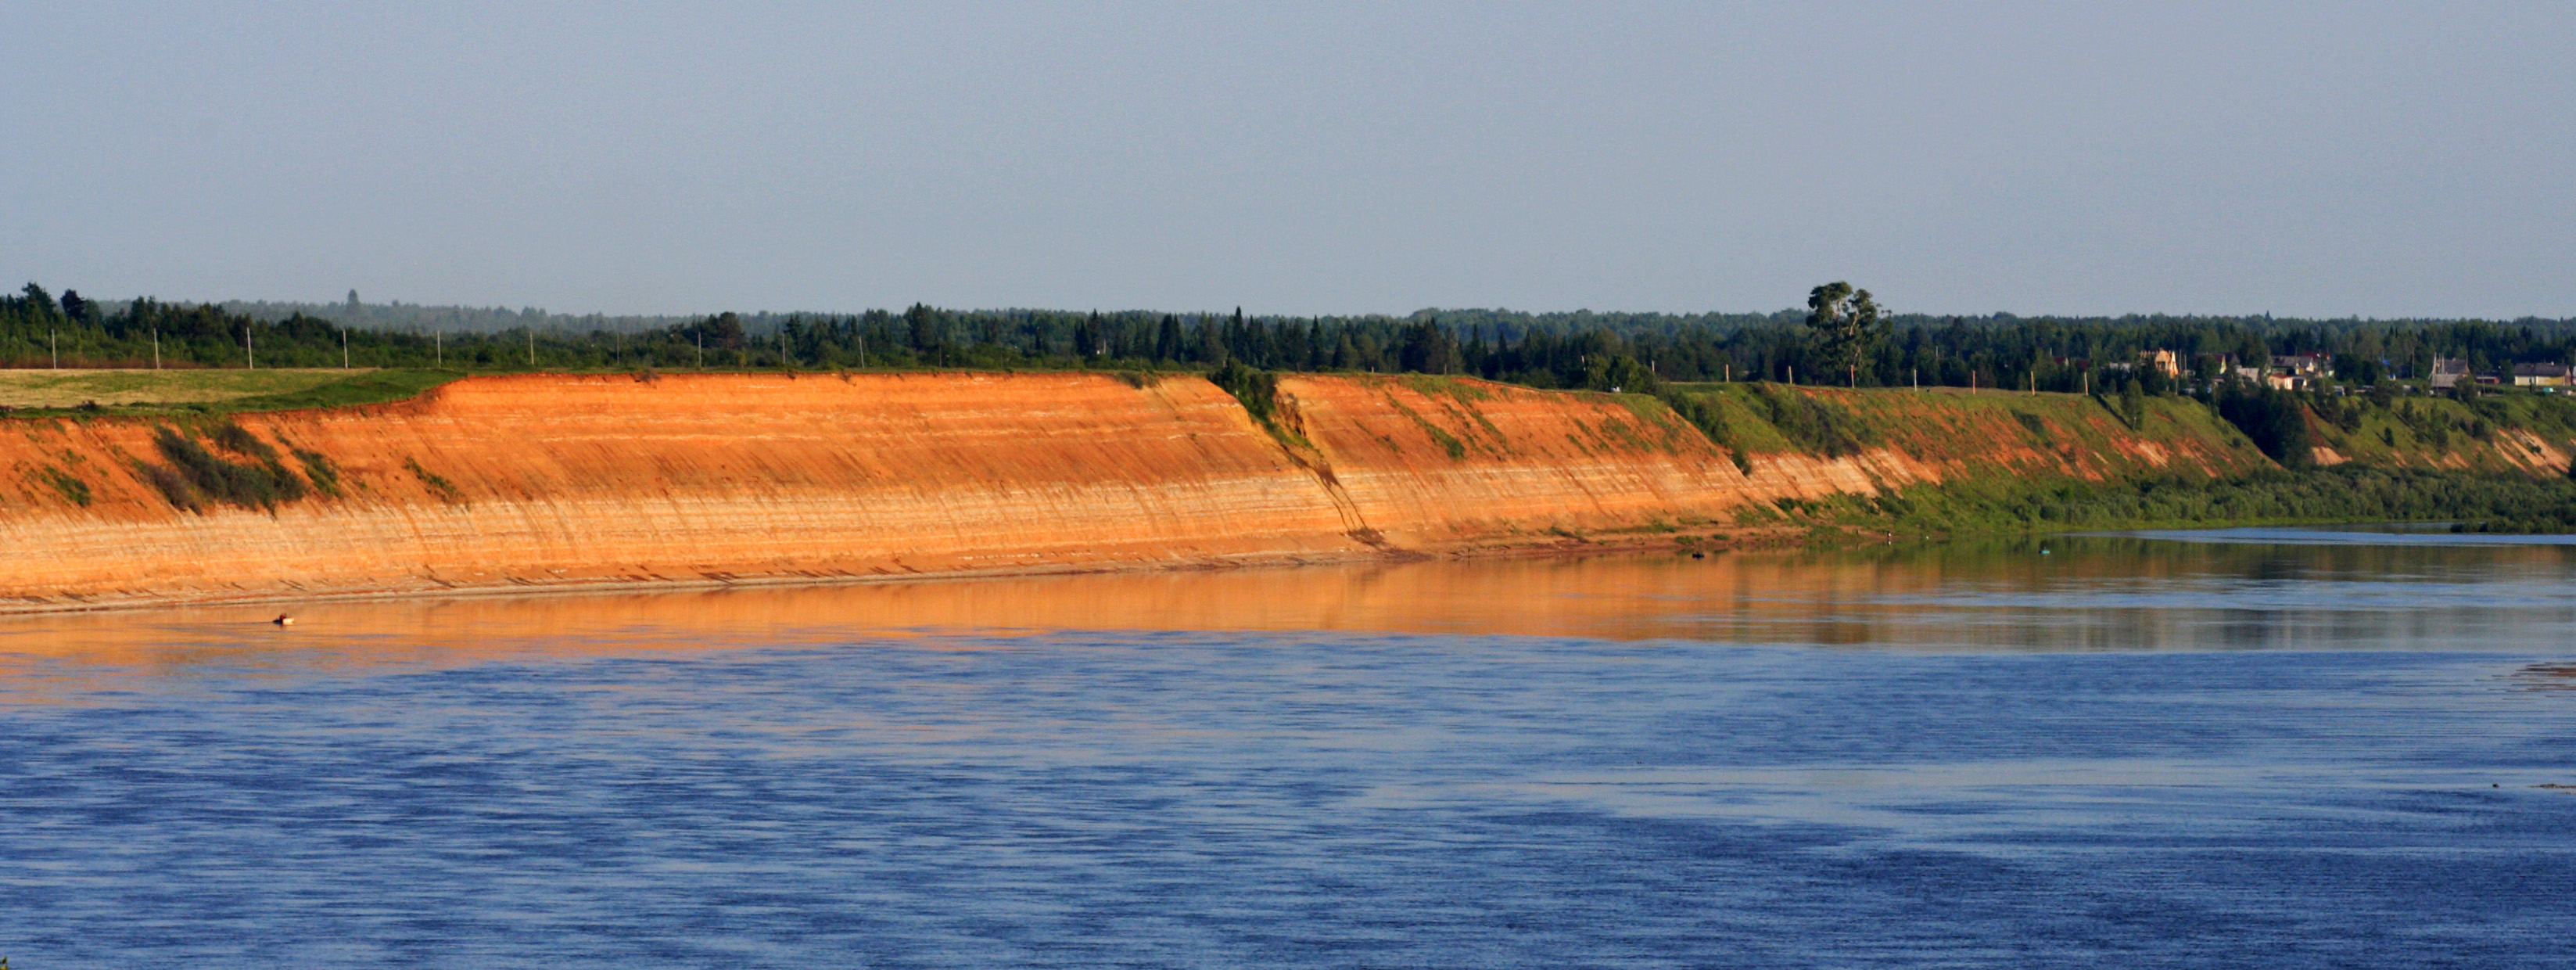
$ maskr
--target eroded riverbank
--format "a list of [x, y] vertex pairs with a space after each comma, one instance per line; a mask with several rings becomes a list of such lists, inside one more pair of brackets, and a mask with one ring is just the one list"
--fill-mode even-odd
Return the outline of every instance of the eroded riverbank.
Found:
[[1973, 479], [2109, 482], [2135, 475], [2221, 476], [2264, 466], [2262, 456], [2205, 415], [2179, 404], [2131, 427], [2084, 399], [2015, 401], [1938, 393], [1834, 405], [1906, 428], [1866, 447], [1807, 450], [1787, 438], [1738, 435], [1723, 445], [1649, 396], [1535, 390], [1452, 378], [1290, 375], [1279, 379], [1272, 421], [1256, 420], [1234, 396], [1197, 376], [953, 372], [882, 374], [525, 375], [465, 378], [399, 403], [184, 419], [128, 417], [10, 420], [0, 441], [0, 610], [24, 612], [176, 603], [603, 587], [718, 586], [1310, 563], [1644, 545], [1703, 550], [1794, 541], [1816, 522], [1797, 518], [1803, 504], [1869, 498], [1916, 486]]

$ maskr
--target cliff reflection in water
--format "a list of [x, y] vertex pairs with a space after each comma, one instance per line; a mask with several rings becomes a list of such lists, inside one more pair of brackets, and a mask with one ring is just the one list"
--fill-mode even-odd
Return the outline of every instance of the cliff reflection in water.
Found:
[[958, 650], [996, 641], [918, 636], [925, 633], [1067, 630], [1273, 631], [1296, 630], [1687, 640], [1969, 651], [2320, 648], [2484, 649], [2546, 645], [2497, 643], [2505, 629], [2576, 621], [2576, 599], [2562, 589], [2576, 546], [2208, 542], [2104, 536], [1862, 548], [1820, 552], [1524, 558], [668, 592], [332, 602], [285, 606], [300, 622], [283, 630], [264, 623], [279, 607], [249, 606], [51, 615], [0, 620], [0, 678], [64, 674], [63, 664], [92, 669], [433, 667], [518, 657], [718, 649], [729, 645], [906, 641]]
[[0, 941], [21, 966], [1178, 966], [2529, 966], [2576, 966], [2573, 783], [2576, 590], [2565, 547], [2237, 534], [2234, 541], [2077, 538], [1792, 554], [1523, 559], [672, 593], [309, 604], [281, 629], [273, 607], [56, 615], [0, 620], [0, 923]]

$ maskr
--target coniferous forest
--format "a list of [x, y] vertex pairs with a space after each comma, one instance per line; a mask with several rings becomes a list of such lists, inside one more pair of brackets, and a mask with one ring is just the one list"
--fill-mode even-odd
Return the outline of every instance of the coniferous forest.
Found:
[[[1403, 316], [1271, 316], [1205, 312], [905, 309], [846, 314], [721, 314], [680, 318], [571, 317], [532, 310], [405, 315], [362, 304], [220, 305], [138, 299], [109, 303], [32, 284], [0, 301], [0, 367], [431, 367], [466, 371], [1002, 368], [1213, 369], [1229, 362], [1260, 370], [1457, 374], [1546, 388], [1645, 389], [1662, 382], [1765, 381], [1859, 387], [1944, 386], [2080, 391], [2135, 379], [2157, 394], [2177, 383], [2207, 385], [2229, 364], [2260, 364], [2270, 355], [2323, 354], [2335, 379], [2356, 386], [2423, 377], [2436, 357], [2463, 358], [2480, 374], [2518, 363], [2576, 363], [2576, 320], [2313, 320], [2261, 317], [1939, 317], [1897, 314], [1876, 320], [1874, 333], [1847, 348], [1826, 347], [1800, 310], [1768, 314], [1526, 313], [1492, 310], [1426, 310]], [[2143, 350], [2177, 351], [2186, 373], [2180, 382], [2130, 365]]]

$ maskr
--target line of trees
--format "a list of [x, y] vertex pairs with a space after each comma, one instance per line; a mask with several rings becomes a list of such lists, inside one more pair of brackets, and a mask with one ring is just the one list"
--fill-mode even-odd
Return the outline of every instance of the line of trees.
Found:
[[2519, 362], [2576, 362], [2576, 321], [2275, 321], [2267, 317], [1976, 318], [1886, 314], [1863, 292], [1839, 283], [1817, 288], [1806, 315], [1523, 314], [1492, 310], [1424, 311], [1406, 316], [1307, 317], [1035, 310], [956, 311], [923, 305], [855, 314], [709, 315], [650, 326], [567, 326], [568, 318], [495, 331], [451, 331], [414, 324], [362, 326], [299, 311], [275, 320], [214, 305], [138, 300], [106, 305], [32, 284], [0, 300], [0, 367], [127, 367], [162, 366], [446, 367], [472, 370], [694, 368], [1215, 368], [1231, 360], [1262, 370], [1411, 372], [1471, 375], [1540, 387], [1644, 389], [1663, 381], [1761, 380], [1855, 386], [1962, 386], [2111, 391], [2139, 379], [2149, 394], [2171, 390], [2160, 377], [2120, 368], [2146, 349], [2174, 349], [2205, 386], [2223, 358], [2252, 363], [2272, 354], [2316, 353], [2331, 356], [2337, 376], [2357, 384], [2426, 373], [2434, 356], [2465, 357], [2480, 371]]

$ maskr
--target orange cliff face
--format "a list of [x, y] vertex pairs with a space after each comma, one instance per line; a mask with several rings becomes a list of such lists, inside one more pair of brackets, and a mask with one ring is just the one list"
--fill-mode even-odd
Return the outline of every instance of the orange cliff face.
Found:
[[[1224, 391], [1196, 376], [1135, 384], [1099, 373], [862, 375], [538, 375], [468, 378], [401, 404], [238, 416], [237, 423], [291, 470], [315, 454], [337, 469], [340, 491], [252, 509], [200, 497], [200, 510], [179, 509], [152, 477], [175, 480], [157, 437], [166, 422], [118, 418], [0, 421], [0, 610], [45, 610], [120, 603], [610, 583], [797, 581], [945, 573], [1080, 571], [1158, 566], [1323, 560], [1557, 542], [1564, 536], [1665, 531], [1728, 521], [1746, 504], [1888, 489], [1999, 464], [2038, 471], [2061, 464], [2038, 430], [2004, 413], [1970, 413], [1929, 398], [1887, 403], [1907, 422], [1958, 420], [1939, 440], [1905, 440], [1837, 459], [1777, 450], [1748, 455], [1749, 475], [1720, 447], [1651, 397], [1533, 390], [1452, 377], [1280, 377], [1273, 436]], [[2102, 452], [2187, 445], [2107, 437], [2084, 445]], [[213, 442], [218, 424], [203, 424], [191, 438]], [[235, 465], [255, 459], [216, 448]]]
[[[2105, 416], [2017, 419], [2013, 411], [1941, 395], [1879, 395], [1871, 401], [1892, 431], [1884, 444], [1836, 457], [1780, 449], [1749, 452], [1741, 470], [1730, 454], [1653, 397], [1535, 390], [1464, 378], [1392, 375], [1388, 377], [1281, 377], [1277, 421], [1311, 448], [1297, 449], [1362, 521], [1398, 545], [1435, 548], [1530, 541], [1548, 535], [1671, 529], [1734, 521], [1742, 506], [1784, 499], [1817, 499], [1836, 494], [1869, 495], [1966, 476], [1997, 474], [2101, 480], [2141, 471], [2231, 472], [2246, 470], [2260, 455], [2184, 431], [2153, 436], [2127, 431]], [[1861, 400], [1848, 392], [1797, 390], [1788, 393]]]
[[[345, 498], [310, 497], [265, 511], [207, 502], [202, 515], [178, 510], [137, 471], [137, 462], [161, 463], [152, 422], [115, 420], [10, 422], [0, 448], [0, 526], [0, 593], [28, 607], [137, 599], [288, 595], [609, 580], [792, 579], [1358, 556], [1367, 552], [1310, 473], [1294, 464], [1226, 393], [1199, 379], [1174, 379], [1140, 389], [1109, 377], [1081, 375], [910, 374], [855, 376], [520, 376], [465, 379], [400, 405], [240, 416], [240, 426], [278, 447], [323, 453], [338, 467]], [[57, 474], [76, 476], [91, 492], [85, 507], [50, 482]]]
[[1754, 485], [1809, 499], [1833, 492], [1859, 493], [1969, 477], [2063, 478], [2095, 482], [2169, 473], [2204, 476], [2244, 474], [2272, 464], [2245, 439], [2218, 430], [2215, 416], [2199, 408], [2165, 408], [2133, 429], [2091, 399], [2070, 395], [1975, 394], [1950, 388], [1906, 392], [1797, 387], [1789, 393], [1845, 409], [1877, 432], [1879, 443], [1838, 459], [1790, 451], [1755, 454]]
[[1631, 530], [1719, 520], [1725, 512], [1759, 496], [1722, 450], [1655, 401], [1641, 396], [1537, 391], [1469, 379], [1428, 377], [1300, 377], [1283, 377], [1278, 384], [1278, 418], [1283, 428], [1311, 443], [1319, 472], [1364, 522], [1398, 545], [1438, 547], [1567, 533]]

